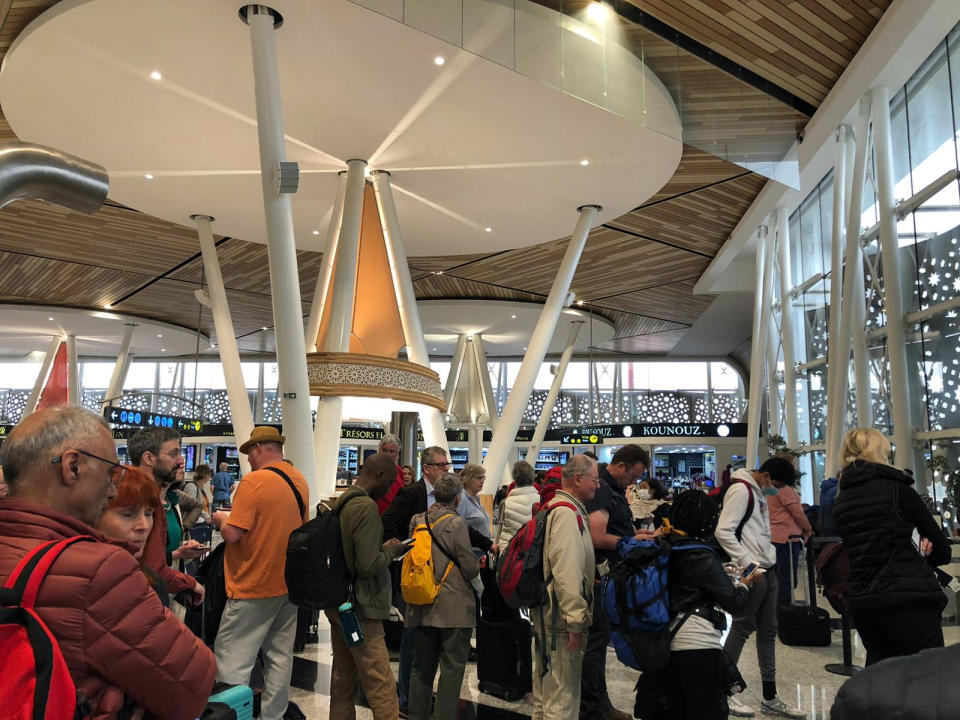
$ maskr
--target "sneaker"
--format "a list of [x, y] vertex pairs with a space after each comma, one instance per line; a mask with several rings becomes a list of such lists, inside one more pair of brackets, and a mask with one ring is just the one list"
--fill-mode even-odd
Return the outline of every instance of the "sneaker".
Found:
[[729, 714], [735, 717], [755, 717], [755, 712], [753, 708], [741, 702], [733, 697], [728, 698]]
[[761, 705], [761, 710], [762, 714], [776, 717], [789, 718], [796, 720], [804, 720], [808, 717], [808, 713], [794, 708], [785, 704], [779, 696], [775, 696], [772, 700], [762, 700]]

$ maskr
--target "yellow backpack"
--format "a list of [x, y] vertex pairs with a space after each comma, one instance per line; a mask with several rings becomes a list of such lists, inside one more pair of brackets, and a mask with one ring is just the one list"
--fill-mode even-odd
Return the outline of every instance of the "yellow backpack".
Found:
[[436, 527], [439, 522], [454, 515], [450, 512], [430, 524], [425, 514], [424, 522], [416, 526], [413, 532], [414, 543], [403, 559], [401, 573], [401, 588], [404, 602], [414, 605], [430, 605], [434, 603], [446, 578], [454, 565], [453, 561], [448, 562], [439, 584], [435, 578], [432, 550], [433, 538], [431, 527]]

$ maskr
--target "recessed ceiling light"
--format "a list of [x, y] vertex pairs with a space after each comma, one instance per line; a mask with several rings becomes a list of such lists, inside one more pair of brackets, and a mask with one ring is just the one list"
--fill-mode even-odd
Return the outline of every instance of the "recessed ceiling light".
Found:
[[432, 351], [435, 352], [437, 351], [437, 348], [432, 348]]
[[444, 273], [444, 271], [440, 270], [442, 271], [438, 271], [434, 274], [439, 275], [443, 275]]
[[597, 22], [605, 22], [608, 17], [608, 10], [601, 1], [593, 1], [587, 8], [587, 14], [589, 18]]
[[166, 352], [166, 350], [167, 349], [163, 348], [162, 347], [161, 352]]
[[311, 232], [313, 233], [311, 234], [315, 235], [319, 235], [320, 233], [320, 231], [319, 230], [315, 230]]
[[157, 334], [158, 339], [159, 338], [161, 338], [164, 336], [161, 334]]
[[435, 56], [434, 61], [435, 65], [440, 66], [444, 65], [445, 63], [445, 58], [442, 56]]
[[154, 179], [154, 175], [150, 173], [146, 173], [144, 177], [149, 180], [150, 180]]
[[578, 306], [582, 306], [584, 303], [584, 301], [582, 300], [578, 300], [577, 302]]
[[511, 316], [512, 319], [516, 319], [517, 317], [518, 316], [514, 314], [512, 315]]
[[54, 321], [54, 317], [48, 317], [49, 322], [50, 321]]
[[162, 75], [159, 71], [155, 70], [150, 73], [150, 78], [154, 80], [160, 80], [162, 79]]
[[106, 309], [112, 309], [112, 304], [108, 303], [103, 306], [105, 310]]
[[210, 349], [214, 349], [218, 346], [214, 343], [210, 345]]
[[267, 326], [262, 326], [261, 330], [265, 331], [269, 329], [268, 328]]
[[583, 166], [588, 166], [589, 164], [589, 160], [587, 159], [583, 159], [580, 161], [580, 165]]
[[486, 227], [485, 230], [485, 232], [492, 232], [492, 228], [490, 227]]

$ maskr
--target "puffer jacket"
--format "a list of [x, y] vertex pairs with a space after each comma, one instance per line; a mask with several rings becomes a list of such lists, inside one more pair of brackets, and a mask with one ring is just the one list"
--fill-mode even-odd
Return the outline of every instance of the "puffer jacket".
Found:
[[540, 494], [536, 487], [532, 486], [514, 487], [502, 502], [501, 519], [495, 536], [496, 542], [502, 551], [509, 543], [518, 530], [533, 517], [532, 510], [534, 505], [540, 502]]
[[[943, 564], [950, 561], [950, 547], [943, 534], [912, 487], [914, 480], [893, 466], [857, 461], [842, 469], [834, 508], [834, 517], [850, 560], [851, 576], [850, 608], [855, 612], [859, 608], [871, 610], [906, 604], [933, 603], [943, 607], [947, 599], [931, 566]], [[935, 549], [928, 558], [923, 558], [913, 544], [912, 535], [915, 528], [933, 543]]]
[[202, 713], [214, 682], [216, 665], [211, 651], [162, 605], [129, 551], [109, 543], [92, 528], [70, 516], [38, 504], [14, 498], [0, 500], [0, 583], [5, 582], [22, 558], [40, 543], [83, 535], [93, 536], [99, 542], [81, 542], [67, 548], [51, 567], [39, 590], [35, 610], [56, 638], [75, 684], [91, 706], [93, 720], [113, 720], [127, 703], [143, 707], [147, 717], [159, 720], [192, 720]]
[[956, 683], [956, 669], [960, 661], [960, 644], [948, 647], [926, 650], [912, 656], [892, 658], [866, 668], [849, 679], [839, 690], [831, 711], [831, 720], [893, 719], [902, 720], [955, 720], [960, 706], [960, 683]]
[[[709, 620], [715, 606], [733, 615], [743, 609], [748, 596], [748, 590], [744, 587], [735, 587], [726, 573], [718, 556], [713, 550], [697, 548], [670, 553], [668, 579], [671, 618], [686, 612], [694, 612]], [[670, 535], [670, 546], [679, 547], [694, 543], [703, 544], [702, 541]]]

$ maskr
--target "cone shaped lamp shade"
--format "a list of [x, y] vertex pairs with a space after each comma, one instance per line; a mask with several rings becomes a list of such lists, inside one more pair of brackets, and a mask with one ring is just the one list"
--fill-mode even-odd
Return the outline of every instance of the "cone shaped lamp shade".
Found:
[[[308, 354], [308, 375], [311, 396], [343, 398], [343, 419], [381, 422], [389, 420], [391, 412], [421, 410], [425, 405], [446, 411], [439, 376], [429, 368], [397, 358], [399, 352], [407, 343], [405, 338], [374, 190], [368, 182], [364, 189], [362, 217], [349, 353], [321, 352]], [[327, 291], [317, 342], [317, 348], [325, 348], [333, 301], [333, 281]], [[336, 278], [336, 258], [331, 278]]]

